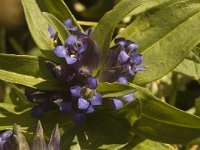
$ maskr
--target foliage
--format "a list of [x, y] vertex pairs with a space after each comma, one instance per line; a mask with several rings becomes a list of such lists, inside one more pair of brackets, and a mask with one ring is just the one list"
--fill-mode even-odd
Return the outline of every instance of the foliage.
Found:
[[[71, 118], [71, 114], [67, 115], [57, 110], [52, 110], [46, 113], [40, 118], [46, 135], [44, 136], [46, 140], [52, 139], [51, 132], [57, 122], [61, 135], [61, 141], [60, 145], [61, 149], [130, 149], [134, 150], [147, 149], [156, 149], [171, 150], [175, 149], [171, 144], [185, 145], [189, 147], [194, 144], [199, 144], [200, 133], [199, 100], [199, 94], [193, 93], [196, 100], [196, 114], [191, 114], [176, 107], [171, 105], [179, 102], [181, 98], [179, 88], [184, 87], [193, 81], [199, 85], [200, 77], [200, 54], [199, 50], [200, 36], [200, 0], [165, 0], [161, 2], [156, 0], [121, 0], [108, 12], [101, 18], [91, 34], [91, 40], [87, 46], [93, 50], [100, 49], [99, 63], [91, 57], [96, 54], [89, 53], [88, 62], [84, 62], [84, 66], [74, 66], [78, 68], [84, 67], [92, 69], [88, 71], [99, 80], [98, 87], [93, 88], [91, 94], [97, 93], [102, 95], [102, 106], [95, 106], [95, 112], [87, 114], [84, 122], [80, 124], [74, 123]], [[20, 125], [22, 131], [26, 136], [29, 143], [32, 139], [32, 136], [37, 119], [31, 117], [31, 109], [33, 106], [24, 95], [24, 86], [36, 89], [36, 93], [31, 93], [25, 94], [31, 102], [37, 103], [32, 97], [42, 94], [50, 94], [54, 92], [62, 93], [67, 92], [67, 88], [72, 87], [75, 85], [64, 84], [56, 73], [55, 69], [63, 66], [70, 68], [66, 61], [61, 57], [55, 56], [55, 46], [61, 45], [67, 49], [66, 39], [71, 35], [71, 31], [62, 22], [68, 19], [72, 19], [72, 26], [77, 26], [78, 30], [73, 33], [83, 32], [85, 28], [79, 24], [68, 7], [62, 0], [45, 0], [37, 4], [36, 0], [21, 0], [29, 30], [35, 43], [41, 52], [40, 56], [21, 55], [0, 53], [0, 79], [6, 83], [3, 86], [5, 95], [3, 100], [0, 104], [0, 130], [12, 129], [13, 122]], [[146, 71], [135, 72], [136, 75], [128, 79], [129, 83], [125, 83], [103, 81], [105, 70], [109, 65], [109, 55], [119, 36], [132, 41], [139, 45], [139, 58], [144, 58], [142, 66], [146, 67]], [[113, 102], [115, 98], [123, 100], [124, 96], [134, 93], [136, 98], [132, 101], [128, 103], [123, 101], [123, 107], [118, 110], [113, 110]], [[122, 31], [118, 29], [120, 24], [124, 24], [123, 19], [130, 16], [131, 20], [128, 24]], [[36, 135], [34, 140], [43, 145], [44, 149], [48, 149], [44, 139]], [[14, 131], [16, 135], [16, 141], [23, 140], [18, 133], [22, 133], [15, 124]], [[51, 40], [48, 30], [48, 26], [52, 27], [52, 30], [56, 32], [54, 38]], [[158, 87], [158, 91], [148, 87], [153, 87], [156, 82]], [[32, 145], [32, 149], [38, 149], [37, 142]], [[40, 122], [37, 131], [43, 133]], [[81, 16], [88, 16], [95, 17], [84, 12]], [[23, 148], [24, 142], [18, 142], [19, 150], [21, 143]], [[52, 62], [50, 69], [46, 62]], [[189, 90], [184, 93], [191, 95]], [[41, 12], [43, 6], [46, 12]], [[103, 0], [102, 5], [107, 4]], [[188, 102], [192, 96], [188, 96]], [[79, 42], [83, 44], [82, 42], [80, 37]], [[114, 63], [114, 53], [112, 56]], [[165, 81], [164, 75], [168, 79]], [[90, 37], [89, 33], [85, 36]]]

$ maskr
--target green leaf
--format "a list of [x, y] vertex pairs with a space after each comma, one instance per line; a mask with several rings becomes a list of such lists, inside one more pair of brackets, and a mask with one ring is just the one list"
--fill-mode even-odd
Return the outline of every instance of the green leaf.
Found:
[[54, 16], [48, 13], [44, 12], [43, 15], [47, 20], [50, 25], [54, 30], [54, 31], [58, 32], [58, 36], [60, 39], [63, 45], [64, 45], [64, 42], [70, 33], [69, 32], [63, 24]]
[[141, 100], [142, 104], [142, 110], [141, 119], [137, 121], [134, 125], [134, 131], [139, 135], [146, 138], [157, 141], [167, 143], [185, 144], [199, 137], [200, 133], [200, 118], [196, 116], [189, 114], [169, 105], [165, 103], [153, 96], [150, 92], [143, 88], [134, 85], [134, 86], [137, 90], [135, 93], [137, 98]]
[[139, 51], [143, 53], [144, 59], [143, 65], [147, 67], [147, 71], [139, 72], [135, 78], [133, 83], [140, 84], [145, 84], [153, 81], [158, 79], [162, 77], [175, 68], [189, 53], [200, 41], [200, 27], [200, 3], [195, 0], [185, 0], [180, 2], [179, 0], [172, 0], [158, 7], [153, 8], [137, 17], [137, 19], [126, 28], [123, 32], [118, 35], [118, 37], [124, 37], [138, 43], [140, 47]]
[[[26, 132], [30, 132], [30, 129], [33, 129], [35, 122], [36, 124], [36, 119], [32, 118], [31, 115], [30, 109], [30, 105], [22, 106], [24, 107], [19, 106], [11, 105], [13, 104], [0, 103], [0, 121], [1, 123], [0, 130], [12, 129], [14, 123], [18, 124], [20, 125], [22, 130]], [[28, 128], [29, 130], [29, 131], [27, 130]]]
[[44, 17], [43, 16], [35, 0], [23, 0], [21, 1], [23, 6], [26, 19], [29, 29], [34, 40], [36, 44], [37, 44], [40, 49], [45, 50], [52, 50], [53, 48], [53, 42], [50, 38], [50, 36], [48, 32], [48, 24]]
[[21, 105], [21, 106], [29, 104], [29, 102], [24, 94], [24, 91], [23, 90], [18, 88], [17, 86], [13, 85], [9, 86], [11, 87], [7, 87], [9, 91], [9, 94], [8, 92], [4, 100], [5, 103], [9, 103], [15, 105]]
[[197, 52], [200, 51], [200, 48], [198, 47], [197, 46], [196, 51], [194, 51], [190, 52], [189, 56], [180, 63], [182, 64], [180, 64], [176, 67], [174, 71], [185, 75], [190, 77], [196, 80], [200, 80], [200, 53]]
[[72, 19], [74, 25], [76, 25], [78, 27], [79, 31], [83, 31], [79, 24], [77, 22], [75, 18], [72, 13], [71, 13], [69, 9], [66, 5], [63, 0], [44, 0], [43, 2], [46, 6], [50, 13], [54, 15], [57, 18], [63, 22], [68, 19]]
[[168, 144], [161, 143], [149, 140], [146, 140], [142, 142], [137, 145], [130, 150], [158, 150], [156, 149], [163, 150], [175, 150], [175, 148], [172, 148], [174, 147]]
[[98, 88], [97, 86], [97, 91], [102, 94], [103, 98], [116, 97], [122, 96], [130, 93], [135, 91], [136, 89], [131, 86], [123, 84], [117, 83], [118, 82], [112, 83], [105, 82], [103, 83], [99, 83]]
[[30, 56], [22, 55], [14, 55], [4, 54], [0, 54], [0, 79], [8, 82], [15, 83], [27, 86], [34, 88], [37, 88], [43, 90], [55, 90], [64, 89], [60, 81], [53, 77], [50, 72], [46, 67], [44, 63], [45, 59], [41, 57]]
[[157, 5], [161, 3], [161, 2], [154, 0], [122, 0], [110, 11], [105, 14], [101, 19], [98, 24], [95, 28], [92, 34], [92, 38], [97, 42], [99, 47], [101, 51], [101, 57], [102, 61], [104, 61], [106, 57], [107, 51], [109, 50], [109, 46], [111, 41], [114, 30], [114, 29], [121, 20], [132, 11], [133, 11], [132, 14], [133, 15], [137, 14], [145, 10]]
[[[125, 144], [129, 141], [133, 134], [130, 129], [132, 129], [130, 127], [124, 119], [106, 112], [96, 110], [94, 113], [90, 114], [87, 115], [87, 119], [84, 124], [74, 126], [71, 130], [71, 132], [67, 132], [61, 137], [66, 140], [60, 142], [61, 144], [65, 141], [65, 147], [61, 147], [67, 149], [67, 147], [66, 146], [78, 144], [75, 148], [79, 147], [82, 149], [97, 149], [101, 147], [103, 145], [107, 145], [118, 144], [123, 146]], [[74, 137], [78, 138], [76, 139], [77, 143], [72, 143]], [[69, 139], [72, 138], [71, 140]]]

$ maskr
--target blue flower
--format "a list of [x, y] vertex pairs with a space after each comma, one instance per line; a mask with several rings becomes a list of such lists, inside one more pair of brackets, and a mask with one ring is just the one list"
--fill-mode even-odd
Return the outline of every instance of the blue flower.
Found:
[[101, 78], [103, 78], [101, 80], [105, 82], [105, 81], [110, 82], [115, 82], [121, 76], [127, 77], [131, 76], [135, 76], [138, 71], [142, 71], [146, 70], [146, 67], [140, 65], [143, 61], [144, 58], [143, 57], [141, 54], [137, 54], [136, 51], [138, 49], [138, 45], [135, 43], [129, 40], [127, 40], [124, 38], [117, 38], [114, 40], [115, 44], [111, 49], [109, 54], [106, 60], [107, 60], [105, 69], [104, 70]]
[[68, 65], [69, 64], [73, 64], [77, 62], [80, 56], [80, 54], [86, 50], [88, 45], [86, 44], [88, 43], [83, 43], [82, 41], [78, 39], [74, 36], [73, 35], [69, 35], [67, 39], [65, 41], [65, 46], [61, 45], [58, 45], [54, 50], [54, 52], [58, 57], [65, 58], [65, 59]]
[[11, 149], [11, 137], [13, 133], [13, 131], [12, 130], [8, 130], [4, 132], [0, 135], [0, 149], [2, 149], [3, 150], [6, 146], [7, 148], [10, 147]]
[[78, 107], [80, 110], [84, 110], [86, 113], [90, 113], [94, 111], [94, 106], [102, 105], [102, 97], [100, 93], [96, 92], [96, 90], [95, 90], [98, 85], [97, 81], [98, 80], [94, 77], [91, 76], [87, 78], [86, 82], [86, 86], [82, 87], [80, 86], [75, 86], [70, 88], [71, 94], [73, 99], [78, 100]]
[[70, 19], [66, 19], [68, 20], [64, 21], [63, 25], [70, 31], [77, 31], [78, 29], [78, 27], [76, 26], [72, 26], [72, 20]]
[[50, 38], [54, 38], [56, 34], [56, 32], [50, 27], [52, 26], [48, 26], [48, 31], [50, 34]]
[[[128, 103], [134, 100], [135, 98], [135, 97], [134, 93], [132, 93], [119, 97], [111, 99], [113, 100], [113, 103], [116, 110], [118, 110], [122, 108], [123, 106], [122, 100], [128, 102]], [[121, 76], [121, 77], [118, 78], [118, 82], [122, 84], [128, 84], [128, 81], [126, 77]]]

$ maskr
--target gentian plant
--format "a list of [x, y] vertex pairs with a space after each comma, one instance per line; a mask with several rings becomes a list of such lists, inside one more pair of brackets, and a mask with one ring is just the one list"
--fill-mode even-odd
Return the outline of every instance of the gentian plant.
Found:
[[[176, 148], [186, 149], [195, 144], [199, 144], [200, 132], [200, 120], [198, 112], [199, 108], [196, 108], [196, 114], [190, 114], [174, 107], [174, 99], [177, 95], [177, 88], [180, 84], [172, 82], [172, 90], [166, 92], [172, 91], [172, 98], [164, 97], [162, 86], [163, 77], [171, 75], [178, 80], [179, 73], [189, 76], [194, 77], [194, 72], [199, 71], [199, 67], [191, 68], [199, 62], [200, 22], [200, 2], [192, 0], [167, 0], [160, 2], [153, 0], [121, 0], [109, 11], [96, 24], [89, 22], [89, 27], [81, 26], [72, 14], [63, 0], [44, 0], [38, 3], [34, 0], [21, 0], [28, 28], [37, 47], [42, 53], [38, 56], [9, 54], [0, 54], [0, 79], [10, 83], [6, 89], [10, 89], [10, 96], [0, 103], [0, 149], [35, 149], [48, 150], [71, 149], [160, 149], [172, 150]], [[123, 19], [128, 16], [132, 18], [128, 24], [123, 23]], [[156, 83], [159, 92], [155, 93], [151, 88]], [[188, 67], [188, 61], [191, 66], [190, 74], [184, 69]], [[38, 125], [34, 139], [33, 134], [37, 121]], [[121, 23], [126, 26], [121, 31]], [[194, 78], [199, 82], [199, 75]], [[45, 130], [44, 135], [41, 122]]]

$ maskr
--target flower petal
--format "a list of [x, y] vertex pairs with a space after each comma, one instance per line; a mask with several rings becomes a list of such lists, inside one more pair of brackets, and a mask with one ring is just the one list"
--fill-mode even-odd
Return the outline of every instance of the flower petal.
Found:
[[77, 59], [69, 56], [70, 55], [66, 55], [65, 58], [65, 59], [67, 63], [68, 64], [72, 64], [76, 63]]
[[50, 38], [54, 38], [56, 33], [51, 27], [52, 26], [48, 26], [48, 31], [50, 34]]
[[98, 85], [96, 77], [91, 76], [87, 78], [86, 82], [86, 86], [91, 89], [96, 89]]
[[78, 124], [82, 124], [84, 122], [85, 118], [85, 114], [83, 113], [74, 113], [72, 117], [73, 121]]
[[117, 38], [114, 40], [115, 44], [118, 44], [122, 46], [125, 46], [126, 42], [126, 39], [121, 37], [119, 38]]
[[128, 60], [129, 56], [125, 51], [122, 51], [119, 53], [118, 60], [119, 61], [122, 63], [126, 62]]
[[67, 51], [65, 47], [63, 46], [58, 46], [54, 49], [54, 53], [59, 57], [65, 57], [67, 53]]
[[89, 102], [86, 100], [82, 98], [79, 98], [78, 101], [78, 108], [81, 109], [88, 109], [89, 105]]
[[87, 34], [89, 37], [92, 33], [92, 28], [88, 28], [87, 33]]
[[87, 44], [84, 44], [78, 48], [77, 51], [79, 54], [86, 50], [88, 46]]
[[141, 54], [132, 54], [130, 57], [132, 62], [136, 65], [140, 65], [143, 61], [144, 58], [143, 57]]
[[134, 44], [130, 44], [127, 48], [129, 52], [131, 52], [137, 49], [138, 49], [139, 46], [137, 44], [133, 43]]
[[12, 130], [8, 130], [4, 132], [0, 135], [1, 139], [6, 140], [8, 139], [6, 138], [9, 138], [13, 133], [13, 131]]
[[90, 100], [91, 104], [94, 105], [102, 105], [102, 95], [101, 94], [96, 92], [95, 95], [96, 96], [93, 96]]
[[122, 101], [114, 98], [113, 97], [113, 101], [115, 109], [118, 110], [122, 108], [123, 107], [123, 103], [121, 102]]
[[86, 36], [88, 35], [83, 32], [79, 32], [77, 36], [79, 40], [80, 38], [82, 40], [86, 37], [88, 37]]
[[64, 21], [63, 24], [64, 26], [69, 27], [71, 26], [72, 22], [72, 20], [70, 19], [68, 19]]
[[138, 71], [145, 71], [146, 69], [146, 67], [144, 66], [139, 66], [135, 69], [136, 73]]
[[118, 82], [122, 84], [128, 84], [127, 78], [126, 77], [122, 77], [122, 76], [118, 78]]
[[130, 75], [134, 76], [136, 72], [136, 71], [130, 68], [129, 67], [128, 71]]
[[72, 106], [71, 107], [72, 103], [70, 102], [66, 102], [68, 101], [61, 103], [61, 105], [59, 107], [60, 111], [64, 113], [68, 113], [71, 112]]
[[70, 88], [70, 93], [71, 91], [72, 97], [76, 98], [74, 97], [80, 97], [81, 95], [81, 93], [80, 93], [82, 89], [83, 88], [79, 86], [75, 86]]
[[124, 101], [125, 100], [126, 102], [130, 102], [135, 99], [135, 97], [134, 93], [131, 93], [122, 97]]
[[87, 110], [87, 113], [92, 113], [94, 111], [94, 107], [91, 105], [90, 105]]
[[68, 27], [68, 30], [71, 31], [77, 31], [78, 29], [78, 27], [76, 26], [72, 26], [74, 27]]
[[77, 43], [78, 41], [76, 37], [72, 35], [69, 35], [67, 39], [65, 40], [65, 44], [68, 45], [73, 45]]

